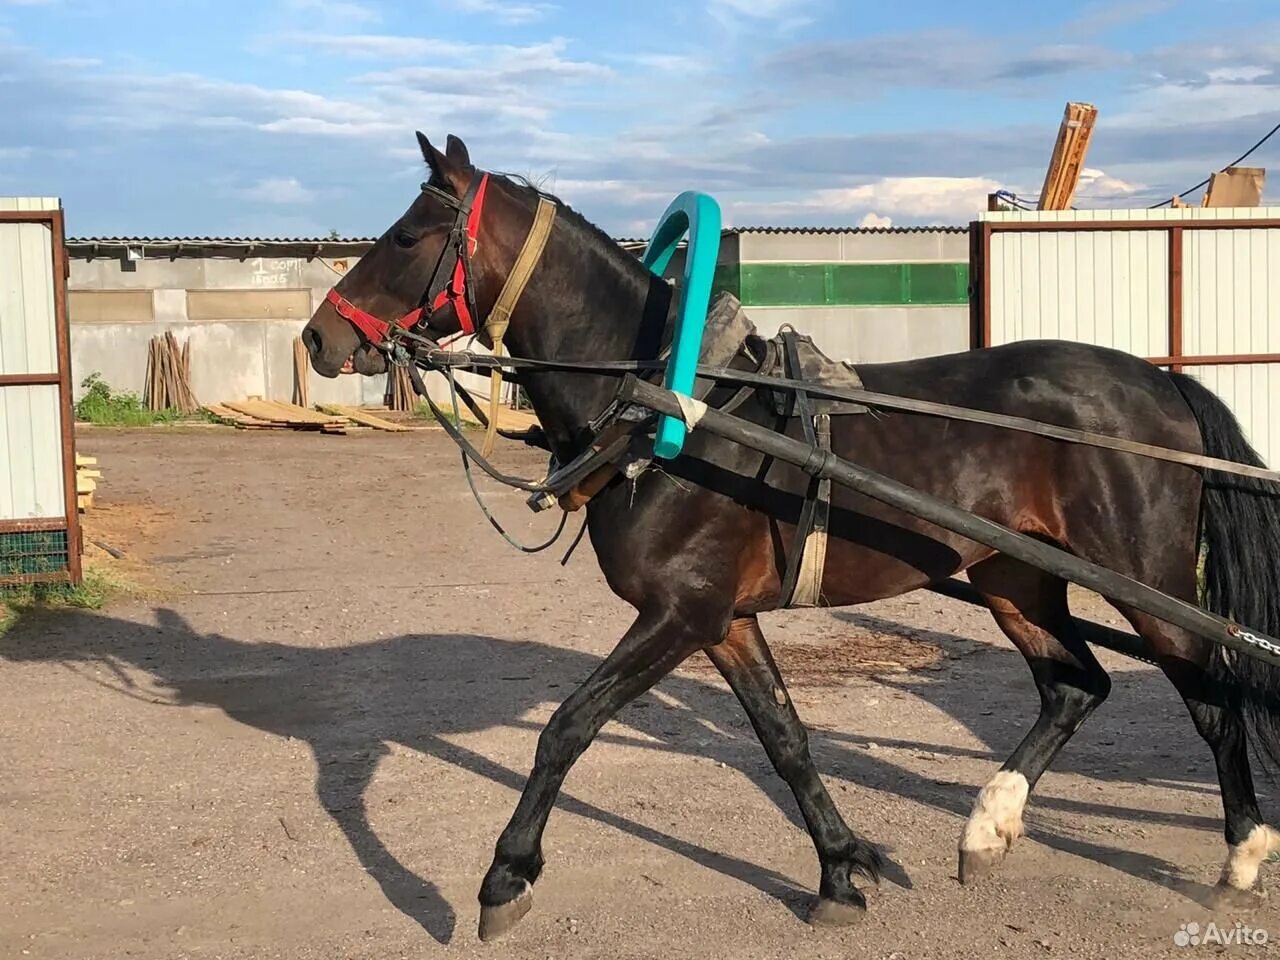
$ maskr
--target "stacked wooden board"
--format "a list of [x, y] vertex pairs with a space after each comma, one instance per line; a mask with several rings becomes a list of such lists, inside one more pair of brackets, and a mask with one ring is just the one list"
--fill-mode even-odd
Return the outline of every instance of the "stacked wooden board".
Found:
[[1066, 210], [1071, 209], [1098, 114], [1097, 108], [1089, 103], [1067, 103], [1067, 105], [1038, 203], [1039, 210]]
[[293, 394], [293, 403], [303, 408], [310, 408], [309, 392], [310, 372], [310, 364], [308, 352], [301, 338], [297, 337], [293, 342], [294, 375]]
[[388, 376], [385, 401], [387, 408], [394, 411], [407, 412], [415, 410], [419, 403], [406, 368], [397, 364], [391, 366]]
[[145, 381], [145, 393], [148, 408], [155, 411], [171, 409], [183, 414], [195, 413], [201, 408], [190, 383], [191, 369], [190, 341], [185, 342], [180, 349], [171, 331], [155, 337], [149, 342]]
[[348, 419], [314, 411], [294, 404], [268, 400], [258, 397], [251, 397], [245, 400], [227, 401], [206, 408], [211, 414], [242, 429], [283, 429], [306, 430], [337, 434], [345, 433], [352, 424]]
[[363, 426], [387, 432], [409, 432], [417, 428], [391, 422], [366, 411], [334, 404], [316, 404], [316, 409], [328, 414], [345, 418]]
[[394, 423], [362, 410], [336, 405], [317, 404], [314, 410], [294, 404], [251, 397], [245, 400], [224, 402], [206, 407], [209, 413], [220, 420], [241, 429], [253, 430], [276, 429], [308, 430], [331, 434], [343, 434], [368, 428], [392, 432], [405, 432], [415, 428]]
[[92, 508], [98, 483], [102, 477], [101, 472], [96, 469], [98, 462], [96, 458], [76, 454], [76, 470], [77, 504], [79, 512]]

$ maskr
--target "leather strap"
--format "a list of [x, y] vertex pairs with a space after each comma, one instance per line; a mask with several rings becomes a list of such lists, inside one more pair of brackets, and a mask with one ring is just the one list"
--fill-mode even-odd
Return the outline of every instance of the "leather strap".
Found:
[[[821, 485], [818, 477], [811, 477], [796, 526], [780, 592], [780, 605], [787, 608], [793, 604], [808, 541], [814, 525]], [[806, 389], [798, 387], [791, 392], [790, 416], [799, 417], [806, 444], [813, 449], [819, 449], [819, 439], [815, 425], [811, 402]], [[799, 382], [801, 373], [796, 342], [799, 334], [788, 327], [781, 330], [779, 336], [783, 345], [784, 376]]]
[[[829, 514], [832, 482], [829, 477], [817, 480], [817, 491], [813, 503], [811, 528], [800, 547], [801, 562], [796, 584], [789, 605], [793, 607], [812, 607], [821, 606], [821, 593], [828, 542]], [[815, 426], [819, 449], [831, 450], [831, 436], [830, 415], [826, 413], [815, 416]]]
[[[490, 338], [494, 355], [501, 355], [503, 340], [513, 314], [538, 262], [541, 258], [556, 218], [557, 210], [555, 203], [540, 197], [532, 226], [498, 297], [485, 322], [484, 330]], [[497, 426], [503, 375], [501, 367], [494, 367], [491, 373], [489, 425], [482, 448], [485, 457], [491, 455], [497, 434]]]

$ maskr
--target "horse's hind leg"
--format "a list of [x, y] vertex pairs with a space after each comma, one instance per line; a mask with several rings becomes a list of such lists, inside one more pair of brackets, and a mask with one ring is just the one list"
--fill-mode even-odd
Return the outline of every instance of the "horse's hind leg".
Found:
[[1023, 810], [1031, 789], [1069, 739], [1110, 692], [1110, 680], [1076, 630], [1067, 605], [1067, 582], [1007, 557], [997, 556], [970, 569], [970, 580], [984, 598], [1000, 627], [1026, 658], [1042, 701], [1038, 720], [992, 780], [981, 791], [960, 839], [959, 876], [962, 883], [971, 883], [993, 870], [1023, 830]]
[[[1252, 780], [1245, 724], [1231, 691], [1208, 671], [1212, 649], [1209, 643], [1177, 627], [1120, 604], [1115, 605], [1150, 646], [1163, 669], [1187, 705], [1196, 728], [1213, 752], [1222, 796], [1228, 853], [1219, 881], [1219, 891], [1229, 898], [1253, 890], [1262, 861], [1280, 849], [1280, 833], [1266, 825], [1259, 809]], [[1194, 598], [1194, 589], [1182, 592]]]
[[792, 789], [817, 850], [821, 867], [820, 895], [810, 914], [810, 922], [826, 925], [845, 924], [859, 917], [865, 909], [865, 898], [852, 881], [855, 873], [876, 881], [882, 861], [876, 849], [852, 833], [834, 805], [814, 766], [809, 750], [807, 733], [797, 714], [755, 617], [735, 619], [724, 640], [706, 652], [726, 679], [745, 710], [776, 771]]

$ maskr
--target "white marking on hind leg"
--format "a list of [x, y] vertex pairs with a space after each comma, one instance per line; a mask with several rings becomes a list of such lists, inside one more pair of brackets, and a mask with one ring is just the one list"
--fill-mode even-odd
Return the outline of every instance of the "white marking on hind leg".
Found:
[[961, 851], [986, 851], [1007, 849], [1023, 832], [1023, 813], [1029, 792], [1028, 782], [1023, 774], [1015, 771], [999, 771], [980, 792], [971, 815], [962, 834], [960, 845]]
[[1250, 890], [1256, 882], [1260, 865], [1271, 853], [1280, 851], [1280, 832], [1266, 825], [1258, 825], [1253, 829], [1245, 840], [1238, 844], [1230, 846], [1228, 856], [1223, 868], [1219, 884], [1238, 890]]

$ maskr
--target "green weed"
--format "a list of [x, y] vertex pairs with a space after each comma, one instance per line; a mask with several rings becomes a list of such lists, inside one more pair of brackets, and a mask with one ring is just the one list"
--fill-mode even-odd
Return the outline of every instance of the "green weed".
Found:
[[100, 425], [119, 426], [147, 426], [157, 423], [170, 423], [180, 418], [177, 411], [170, 409], [159, 411], [149, 410], [139, 396], [131, 392], [114, 392], [98, 372], [93, 372], [81, 384], [85, 392], [75, 408], [76, 420]]

